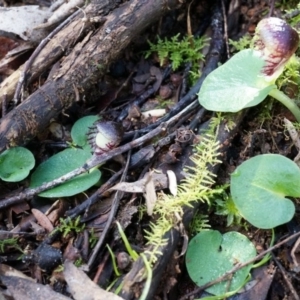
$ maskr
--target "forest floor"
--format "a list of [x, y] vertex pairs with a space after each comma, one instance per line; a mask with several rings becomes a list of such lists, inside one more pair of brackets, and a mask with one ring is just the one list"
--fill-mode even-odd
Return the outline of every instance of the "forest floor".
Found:
[[[136, 1], [110, 1], [118, 4], [90, 30], [80, 30], [80, 36], [56, 61], [65, 66], [63, 71], [59, 72], [55, 61], [22, 87], [22, 104], [14, 104], [12, 95], [3, 91], [9, 86], [4, 83], [29, 58], [34, 48], [9, 64], [3, 64], [4, 56], [22, 42], [2, 35], [0, 49], [0, 93], [2, 97], [2, 119], [0, 125], [0, 151], [15, 146], [26, 147], [34, 155], [35, 165], [21, 181], [0, 180], [0, 299], [198, 299], [209, 296], [191, 278], [186, 256], [190, 251], [192, 239], [202, 232], [239, 233], [253, 245], [257, 255], [275, 245], [268, 260], [258, 268], [251, 270], [251, 278], [244, 289], [237, 293], [208, 299], [300, 299], [299, 256], [298, 237], [288, 238], [300, 232], [299, 197], [286, 193], [293, 202], [294, 212], [293, 217], [274, 228], [262, 229], [245, 220], [233, 203], [230, 187], [231, 175], [243, 162], [263, 154], [279, 154], [292, 162], [299, 153], [297, 123], [293, 114], [270, 97], [260, 104], [237, 113], [219, 113], [206, 110], [200, 106], [197, 96], [205, 77], [235, 54], [241, 48], [247, 48], [259, 21], [269, 16], [285, 19], [287, 10], [296, 9], [293, 26], [297, 27], [297, 1], [246, 0], [179, 1], [154, 22], [148, 21], [148, 26], [141, 32], [137, 29], [127, 46], [105, 68], [100, 60], [85, 66], [98, 75], [86, 75], [82, 69], [75, 70], [67, 80], [75, 78], [60, 105], [53, 101], [53, 113], [44, 103], [34, 102], [36, 109], [31, 116], [23, 109], [37, 93], [45, 94], [45, 103], [52, 103], [51, 95], [63, 95], [61, 81], [73, 64], [65, 62], [71, 57], [77, 55], [114, 12], [132, 2], [131, 13], [135, 15]], [[89, 170], [85, 181], [81, 180], [57, 190], [51, 186], [44, 189], [38, 189], [45, 181], [49, 182], [75, 169], [82, 173]], [[299, 103], [300, 78], [298, 69], [295, 76], [280, 81], [280, 89]], [[297, 138], [291, 137], [283, 119], [292, 121]], [[276, 208], [270, 205], [263, 208], [271, 220], [276, 214]], [[46, 2], [25, 1], [19, 5], [51, 5]], [[192, 184], [188, 178], [201, 177], [201, 172], [209, 172], [200, 181]], [[231, 274], [225, 281], [229, 292], [235, 274]], [[47, 163], [53, 157], [67, 149], [69, 153]], [[279, 175], [271, 173], [268, 181], [276, 181]], [[46, 90], [49, 81], [52, 87], [57, 83], [57, 90]], [[100, 145], [99, 131], [107, 140]], [[81, 75], [85, 86], [75, 80]], [[2, 6], [10, 7], [10, 3], [1, 0]], [[184, 206], [175, 208], [175, 200]], [[24, 123], [19, 123], [19, 116], [24, 117]], [[118, 226], [117, 220], [124, 231], [125, 237]], [[1, 180], [6, 177], [0, 169]], [[0, 157], [0, 162], [4, 165], [4, 157]], [[153, 6], [161, 1], [153, 0]], [[34, 114], [40, 114], [37, 122]], [[205, 252], [214, 251], [208, 247]]]

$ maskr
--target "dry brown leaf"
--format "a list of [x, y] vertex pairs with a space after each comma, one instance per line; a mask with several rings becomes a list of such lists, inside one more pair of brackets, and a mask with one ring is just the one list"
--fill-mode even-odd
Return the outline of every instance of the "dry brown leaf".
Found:
[[17, 277], [29, 280], [33, 282], [37, 282], [32, 278], [27, 276], [23, 273], [15, 269], [10, 266], [4, 264], [0, 264], [0, 275], [11, 276]]
[[67, 201], [60, 199], [56, 201], [52, 204], [52, 205], [45, 213], [45, 214], [52, 224], [55, 224], [60, 218], [64, 216], [66, 209], [67, 211], [68, 205]]
[[131, 183], [125, 182], [121, 182], [117, 184], [108, 190], [117, 190], [130, 193], [143, 193], [145, 192], [145, 188], [146, 180], [145, 178], [142, 179]]
[[39, 224], [48, 232], [52, 232], [54, 228], [52, 224], [46, 215], [39, 210], [33, 208], [31, 211], [34, 216]]
[[[113, 190], [117, 190], [130, 193], [145, 193], [146, 191], [146, 186], [148, 179], [148, 174], [147, 172], [144, 178], [134, 182], [129, 183], [127, 182], [121, 182], [117, 184], [108, 190], [109, 191]], [[163, 189], [168, 187], [167, 182], [168, 184], [168, 180], [166, 174], [158, 173], [153, 173], [153, 171], [151, 176], [154, 183], [155, 188], [158, 189]]]
[[300, 165], [300, 161], [299, 163], [300, 157], [300, 140], [299, 135], [292, 122], [291, 123], [288, 119], [284, 118], [284, 122], [287, 129], [296, 148], [297, 148], [298, 152], [297, 156], [294, 158], [294, 162], [296, 162], [299, 167]]
[[155, 204], [157, 200], [157, 195], [156, 195], [154, 182], [152, 176], [153, 171], [148, 173], [146, 173], [144, 179], [146, 179], [145, 190], [144, 196], [146, 200], [147, 213], [150, 217], [152, 215]]
[[122, 298], [110, 292], [108, 292], [102, 289], [87, 276], [84, 272], [80, 270], [76, 267], [69, 261], [65, 261], [64, 266], [64, 275], [70, 291], [75, 300], [104, 300], [102, 299], [109, 300], [122, 300]]
[[24, 213], [23, 212], [30, 209], [30, 206], [24, 201], [25, 202], [17, 203], [17, 204], [12, 206], [11, 208], [11, 212], [12, 210], [15, 214], [19, 215], [18, 214]]
[[[157, 198], [155, 190], [155, 183], [153, 179], [153, 171], [145, 174], [144, 178], [140, 180], [130, 183], [126, 182], [122, 182], [117, 184], [110, 189], [111, 190], [117, 190], [130, 193], [143, 193], [144, 196], [146, 200], [147, 211], [148, 215], [152, 215], [153, 211]], [[159, 186], [159, 181], [158, 184]]]
[[20, 275], [18, 271], [14, 270], [11, 268], [4, 267], [4, 265], [0, 265], [0, 277], [1, 281], [6, 287], [11, 297], [15, 300], [45, 300], [43, 299], [52, 300], [69, 300], [71, 299], [54, 291], [48, 286], [43, 285], [32, 281], [32, 279], [25, 279], [24, 275]]
[[37, 5], [22, 5], [24, 6], [12, 7], [0, 7], [0, 20], [1, 18], [0, 29], [1, 31], [14, 34], [20, 37], [24, 40], [35, 41], [39, 41], [46, 35], [40, 33], [42, 32], [32, 29], [36, 26], [44, 22], [52, 13], [47, 9], [43, 9]]

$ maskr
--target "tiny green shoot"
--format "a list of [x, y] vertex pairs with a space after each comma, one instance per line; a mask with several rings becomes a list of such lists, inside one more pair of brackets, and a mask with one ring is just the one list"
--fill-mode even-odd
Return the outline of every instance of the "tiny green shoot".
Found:
[[211, 227], [209, 223], [208, 215], [201, 214], [200, 212], [197, 212], [194, 216], [192, 220], [189, 225], [189, 231], [191, 235], [195, 235], [200, 232], [204, 230], [208, 230]]
[[18, 239], [14, 237], [13, 238], [9, 238], [1, 240], [0, 241], [0, 253], [4, 253], [8, 247], [17, 249], [18, 251], [23, 252], [21, 248], [18, 244]]
[[143, 291], [139, 299], [139, 300], [143, 300], [147, 299], [147, 296], [149, 292], [151, 284], [153, 273], [152, 271], [150, 262], [147, 259], [145, 254], [141, 253], [141, 257], [143, 260], [147, 273], [147, 277], [146, 281], [144, 285]]
[[81, 257], [77, 259], [74, 263], [74, 264], [76, 267], [80, 267], [83, 263], [83, 259]]
[[128, 240], [119, 222], [116, 222], [118, 229], [118, 230], [123, 241], [126, 249], [131, 258], [135, 261], [139, 258], [139, 256], [136, 251], [132, 249]]
[[78, 233], [82, 232], [85, 228], [85, 224], [81, 224], [80, 221], [80, 216], [77, 217], [77, 218], [73, 220], [70, 218], [69, 217], [65, 219], [61, 218], [60, 219], [60, 225], [54, 230], [56, 231], [60, 231], [62, 234], [63, 232], [63, 237], [66, 237], [69, 233], [73, 232]]
[[117, 276], [119, 277], [121, 275], [118, 269], [115, 256], [112, 250], [108, 244], [106, 244], [106, 246], [110, 254], [112, 260], [113, 268], [114, 271], [116, 275]]
[[[269, 253], [265, 255], [260, 261], [253, 265], [253, 268], [257, 268], [263, 265], [269, 261], [272, 257], [273, 256]], [[270, 248], [274, 246], [275, 240], [275, 232], [273, 228], [271, 230], [272, 232], [272, 236], [271, 241], [269, 247]]]
[[89, 243], [91, 248], [95, 248], [94, 247], [96, 244], [98, 240], [98, 238], [95, 233], [94, 230], [94, 228], [92, 228], [89, 233]]
[[218, 215], [226, 216], [227, 220], [227, 227], [231, 226], [232, 225], [239, 225], [241, 224], [242, 216], [241, 216], [239, 211], [236, 207], [231, 196], [229, 195], [224, 191], [221, 195], [217, 195], [215, 199], [214, 198], [214, 203], [216, 207], [216, 211], [215, 214]]

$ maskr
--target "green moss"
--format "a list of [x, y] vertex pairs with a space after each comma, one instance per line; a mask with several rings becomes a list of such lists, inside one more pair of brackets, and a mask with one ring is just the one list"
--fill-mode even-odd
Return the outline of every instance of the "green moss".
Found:
[[164, 237], [165, 233], [171, 229], [180, 226], [182, 216], [183, 216], [183, 207], [191, 206], [193, 202], [198, 201], [210, 203], [210, 200], [215, 193], [211, 186], [215, 183], [214, 179], [215, 175], [210, 171], [212, 166], [220, 162], [218, 159], [219, 151], [218, 153], [219, 145], [216, 139], [216, 126], [214, 134], [215, 135], [207, 134], [201, 137], [201, 142], [195, 146], [194, 153], [191, 157], [194, 166], [186, 168], [187, 176], [178, 187], [177, 195], [175, 196], [162, 193], [159, 194], [155, 205], [153, 214], [156, 219], [156, 223], [150, 223], [150, 230], [146, 231], [147, 244], [152, 246], [146, 251], [149, 255], [149, 259], [151, 263], [154, 263], [160, 254], [160, 248], [165, 245], [167, 241]]
[[193, 83], [200, 77], [201, 73], [199, 73], [199, 63], [204, 60], [204, 56], [202, 52], [203, 48], [208, 45], [208, 38], [202, 37], [195, 38], [192, 36], [186, 36], [180, 39], [180, 34], [178, 34], [169, 39], [166, 38], [162, 39], [159, 36], [157, 39], [157, 43], [153, 43], [149, 41], [150, 49], [144, 53], [147, 59], [152, 53], [157, 53], [158, 57], [160, 61], [160, 65], [163, 66], [166, 61], [170, 61], [174, 71], [186, 63], [191, 63], [191, 74], [190, 79]]

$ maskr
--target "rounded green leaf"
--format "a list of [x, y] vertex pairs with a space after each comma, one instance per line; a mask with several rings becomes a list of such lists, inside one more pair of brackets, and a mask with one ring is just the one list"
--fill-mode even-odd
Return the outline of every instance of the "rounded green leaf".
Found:
[[94, 169], [94, 170], [87, 174], [83, 174], [76, 177], [60, 185], [49, 190], [43, 192], [39, 194], [39, 196], [48, 198], [67, 197], [72, 196], [85, 191], [94, 185], [98, 182], [101, 176], [101, 172], [97, 169]]
[[273, 83], [268, 82], [261, 72], [265, 63], [263, 59], [259, 56], [257, 51], [251, 49], [247, 49], [239, 52], [224, 64], [209, 74], [205, 79], [199, 92], [198, 96], [200, 104], [208, 110], [224, 112], [237, 112], [244, 108], [254, 106], [263, 101], [272, 89], [277, 88]]
[[75, 122], [71, 130], [71, 136], [74, 143], [75, 144], [82, 147], [86, 145], [87, 143], [87, 134], [89, 130], [90, 127], [92, 127], [93, 123], [98, 120], [99, 120], [99, 116], [88, 116], [84, 117]]
[[[60, 177], [77, 168], [82, 166], [91, 156], [91, 153], [88, 151], [80, 149], [70, 148], [56, 154], [46, 161], [39, 165], [33, 174], [32, 174], [30, 186], [32, 188], [40, 186], [44, 183], [49, 182]], [[86, 190], [98, 182], [100, 178], [101, 174], [99, 170], [95, 169], [92, 172], [80, 175], [58, 186], [46, 191], [39, 194], [39, 196], [46, 197], [63, 197], [72, 196]]]
[[[214, 230], [210, 230], [206, 231], [203, 231], [196, 235], [189, 243], [186, 256], [186, 265], [190, 278], [199, 286], [203, 285], [223, 275], [234, 267], [238, 263], [247, 261], [256, 256], [256, 251], [254, 246], [247, 237], [237, 232], [228, 232], [223, 235], [219, 232]], [[215, 295], [222, 295], [229, 291], [233, 291], [242, 286], [251, 269], [252, 265], [250, 264], [236, 272], [229, 281], [224, 281], [208, 288], [207, 291]]]
[[249, 222], [256, 227], [266, 229], [273, 228], [282, 224], [289, 222], [292, 218], [295, 212], [295, 207], [292, 201], [286, 198], [286, 196], [295, 197], [300, 197], [300, 171], [298, 166], [291, 160], [281, 155], [275, 154], [265, 154], [251, 158], [240, 165], [231, 176], [231, 192], [234, 203], [242, 216]]
[[33, 155], [28, 149], [21, 147], [14, 147], [16, 148], [11, 148], [3, 152], [0, 156], [0, 178], [5, 181], [12, 182], [17, 182], [22, 180], [27, 177], [30, 171], [35, 165], [35, 160]]

